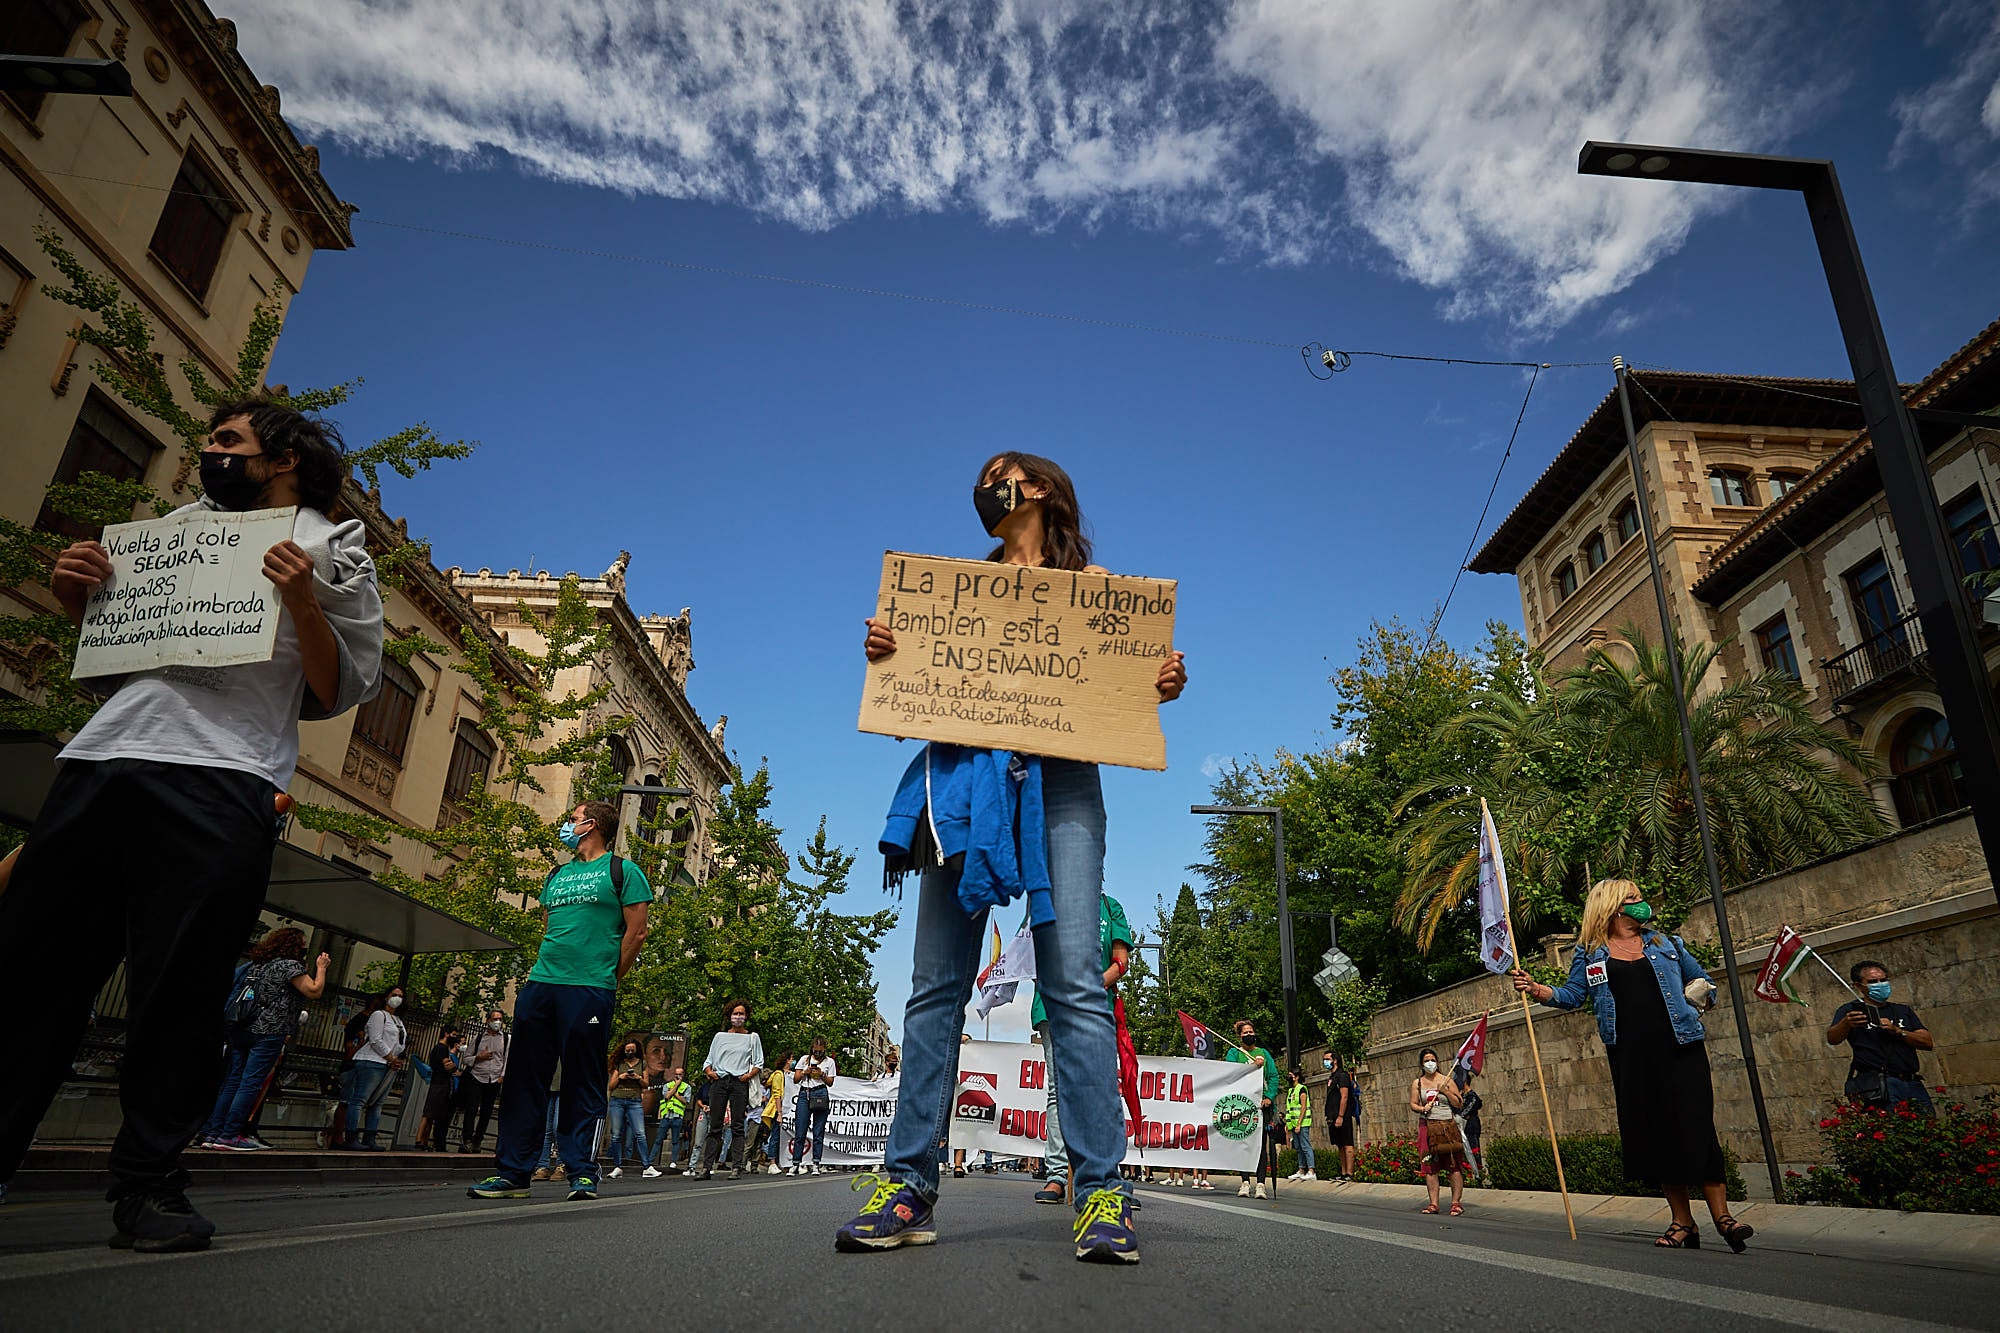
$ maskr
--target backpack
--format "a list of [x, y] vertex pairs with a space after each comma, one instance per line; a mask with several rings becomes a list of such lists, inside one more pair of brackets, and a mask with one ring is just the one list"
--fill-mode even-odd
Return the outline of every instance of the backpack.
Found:
[[229, 997], [225, 1005], [225, 1020], [231, 1026], [247, 1026], [257, 1015], [260, 997], [256, 979], [260, 970], [247, 962], [239, 966], [232, 981]]

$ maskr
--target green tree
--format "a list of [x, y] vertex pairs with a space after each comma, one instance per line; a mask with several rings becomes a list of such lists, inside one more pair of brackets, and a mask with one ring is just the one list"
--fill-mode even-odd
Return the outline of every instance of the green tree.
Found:
[[[1396, 919], [1428, 950], [1445, 923], [1475, 915], [1479, 797], [1487, 798], [1508, 866], [1516, 928], [1525, 938], [1537, 924], [1576, 925], [1591, 878], [1620, 874], [1642, 881], [1672, 915], [1707, 893], [1667, 655], [1636, 629], [1627, 629], [1622, 654], [1594, 648], [1583, 663], [1546, 687], [1532, 671], [1528, 692], [1494, 692], [1440, 730], [1445, 746], [1470, 761], [1457, 772], [1406, 792], [1403, 804], [1420, 809], [1399, 841], [1409, 868]], [[1683, 677], [1724, 883], [1735, 884], [1844, 850], [1879, 832], [1879, 817], [1852, 771], [1866, 771], [1867, 755], [1843, 732], [1815, 720], [1799, 682], [1778, 673], [1740, 679], [1703, 695], [1698, 688], [1714, 666], [1714, 647], [1682, 648]], [[1470, 748], [1449, 741], [1464, 734], [1483, 738]]]
[[690, 1029], [693, 1059], [699, 1059], [728, 999], [747, 999], [768, 1055], [802, 1050], [814, 1035], [825, 1036], [831, 1049], [858, 1049], [874, 1016], [876, 995], [870, 956], [896, 918], [891, 910], [850, 916], [834, 910], [834, 901], [844, 892], [855, 857], [827, 839], [823, 822], [796, 862], [802, 878], [791, 877], [793, 862], [768, 814], [772, 781], [767, 763], [746, 778], [739, 770], [708, 825], [712, 864], [706, 881], [674, 890], [656, 914], [652, 933], [621, 989], [619, 1022], [624, 1025]]
[[[1403, 824], [1420, 816], [1425, 803], [1401, 801], [1409, 790], [1482, 765], [1487, 739], [1467, 733], [1440, 740], [1440, 728], [1498, 689], [1527, 690], [1528, 657], [1517, 634], [1496, 622], [1476, 651], [1462, 652], [1438, 641], [1426, 646], [1408, 627], [1393, 621], [1370, 626], [1353, 663], [1335, 671], [1333, 720], [1342, 733], [1335, 744], [1306, 753], [1282, 751], [1269, 762], [1253, 760], [1230, 768], [1213, 786], [1218, 803], [1275, 805], [1284, 813], [1290, 903], [1295, 911], [1333, 912], [1340, 946], [1390, 998], [1401, 999], [1436, 989], [1472, 973], [1474, 922], [1455, 917], [1439, 924], [1454, 947], [1420, 951], [1396, 922], [1396, 904], [1403, 887], [1403, 859], [1396, 842]], [[1243, 1012], [1279, 1032], [1278, 940], [1271, 821], [1240, 817], [1211, 821], [1205, 862], [1193, 868], [1207, 881], [1208, 941], [1201, 967], [1212, 972], [1226, 958], [1231, 972], [1211, 990], [1215, 1014]], [[1335, 1004], [1311, 984], [1326, 937], [1311, 918], [1300, 918], [1295, 940], [1302, 1041], [1309, 1046], [1327, 1034], [1337, 1020]]]
[[408, 840], [430, 851], [437, 873], [423, 877], [393, 866], [377, 875], [383, 884], [522, 946], [511, 952], [419, 955], [412, 963], [411, 989], [442, 1010], [485, 1007], [498, 1002], [527, 975], [537, 957], [543, 922], [535, 900], [562, 852], [556, 828], [521, 797], [544, 791], [537, 770], [571, 771], [592, 761], [611, 735], [630, 725], [629, 717], [597, 715], [610, 687], [553, 693], [562, 673], [591, 661], [607, 648], [607, 637], [573, 575], [561, 582], [555, 607], [542, 616], [524, 601], [516, 604], [525, 624], [547, 643], [544, 652], [534, 654], [518, 644], [499, 646], [473, 626], [461, 632], [462, 669], [478, 690], [480, 725], [498, 744], [500, 767], [459, 799], [460, 817], [437, 829], [417, 828], [367, 812], [301, 805], [296, 816], [309, 828], [380, 841]]
[[[144, 308], [125, 298], [119, 285], [85, 265], [50, 227], [40, 227], [35, 239], [68, 285], [44, 285], [45, 293], [81, 314], [75, 337], [101, 353], [94, 372], [110, 391], [130, 407], [163, 423], [179, 441], [186, 473], [193, 476], [208, 429], [206, 413], [193, 410], [261, 396], [303, 412], [319, 413], [345, 402], [362, 380], [356, 379], [325, 388], [278, 392], [264, 385], [264, 374], [283, 321], [276, 299], [258, 305], [227, 381], [216, 383], [193, 357], [176, 363], [182, 384], [177, 386], [163, 356], [156, 351], [157, 333]], [[58, 609], [0, 616], [0, 649], [12, 657], [29, 681], [31, 698], [0, 700], [0, 726], [64, 734], [80, 728], [102, 700], [70, 677], [78, 631]], [[51, 486], [46, 496], [57, 515], [94, 527], [129, 521], [141, 507], [162, 516], [175, 506], [146, 484], [87, 471], [76, 482]], [[372, 490], [385, 467], [408, 479], [438, 460], [466, 458], [475, 446], [465, 441], [446, 442], [420, 422], [349, 453], [350, 462]], [[47, 587], [50, 565], [68, 539], [0, 518], [0, 576], [10, 588]], [[413, 543], [388, 561], [390, 579], [397, 563], [424, 555], [422, 543]], [[423, 644], [406, 640], [396, 647], [405, 660]]]
[[[1717, 658], [1714, 645], [1682, 646], [1683, 687], [1690, 702], [1690, 724], [1724, 884], [1733, 885], [1839, 852], [1880, 833], [1880, 816], [1856, 775], [1872, 772], [1872, 757], [1839, 728], [1816, 720], [1800, 682], [1780, 672], [1741, 677], [1705, 694], [1699, 690]], [[1667, 652], [1630, 627], [1622, 635], [1630, 661], [1599, 647], [1558, 683], [1566, 718], [1581, 735], [1596, 739], [1607, 762], [1593, 794], [1608, 831], [1593, 862], [1599, 878], [1616, 872], [1667, 892], [1674, 908], [1707, 892]]]

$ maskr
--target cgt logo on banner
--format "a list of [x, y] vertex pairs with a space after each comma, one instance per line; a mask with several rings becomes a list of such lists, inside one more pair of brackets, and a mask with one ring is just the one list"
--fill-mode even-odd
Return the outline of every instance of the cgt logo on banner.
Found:
[[[841, 1075], [832, 1087], [822, 1164], [840, 1166], [880, 1166], [884, 1160], [889, 1129], [897, 1104], [899, 1080], [895, 1078], [874, 1081], [851, 1079]], [[781, 1113], [779, 1143], [788, 1166], [798, 1113], [798, 1097], [788, 1087]], [[811, 1146], [808, 1140], [806, 1160], [811, 1161]], [[810, 1136], [811, 1116], [805, 1119]]]
[[[1126, 1162], [1159, 1166], [1254, 1171], [1258, 1152], [1262, 1071], [1252, 1064], [1141, 1055], [1138, 1080], [1145, 1120], [1138, 1140], [1128, 1119]], [[959, 1088], [951, 1117], [950, 1147], [1007, 1156], [1040, 1156], [1044, 1151], [1048, 1072], [1039, 1045], [975, 1041], [962, 1046]]]

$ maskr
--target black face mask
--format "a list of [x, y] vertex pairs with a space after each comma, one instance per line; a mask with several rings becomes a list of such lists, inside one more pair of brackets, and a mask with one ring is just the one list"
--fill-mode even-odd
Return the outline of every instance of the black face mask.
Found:
[[973, 494], [975, 508], [987, 534], [996, 535], [998, 526], [1028, 497], [1021, 494], [1019, 479], [1006, 479], [989, 486], [975, 487]]
[[200, 454], [200, 483], [204, 494], [223, 509], [239, 513], [250, 509], [261, 495], [265, 483], [249, 476], [249, 460], [263, 455], [243, 455], [209, 451]]

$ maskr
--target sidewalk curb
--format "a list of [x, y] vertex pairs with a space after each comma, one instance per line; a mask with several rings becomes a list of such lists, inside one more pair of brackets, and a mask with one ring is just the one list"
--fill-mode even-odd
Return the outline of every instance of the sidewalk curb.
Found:
[[[1753, 1200], [1730, 1204], [1732, 1215], [1757, 1231], [1751, 1247], [1838, 1257], [1895, 1258], [1918, 1264], [2000, 1272], [2000, 1217], [1967, 1214], [1921, 1213], [1811, 1205], [1783, 1205]], [[1667, 1226], [1666, 1204], [1659, 1198], [1571, 1194], [1571, 1205], [1579, 1234], [1611, 1235], [1655, 1234]], [[1474, 1188], [1465, 1191], [1467, 1217], [1509, 1217], [1563, 1227], [1561, 1195], [1550, 1192]], [[1282, 1183], [1279, 1199], [1298, 1191], [1310, 1196], [1415, 1211], [1427, 1197], [1425, 1186], [1309, 1181]], [[1694, 1206], [1705, 1246], [1723, 1246], [1698, 1199]]]

